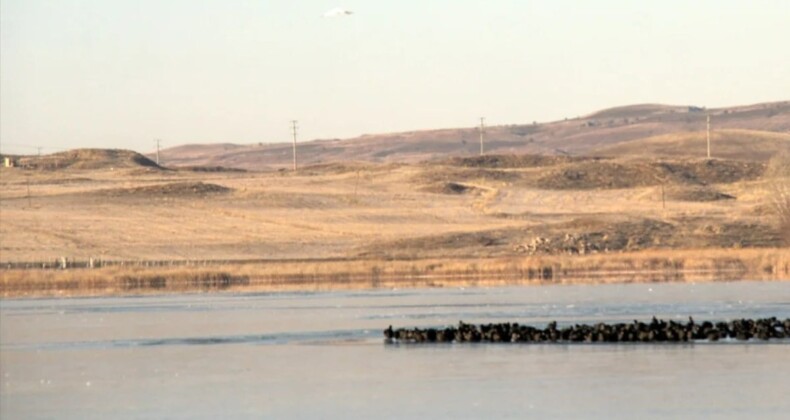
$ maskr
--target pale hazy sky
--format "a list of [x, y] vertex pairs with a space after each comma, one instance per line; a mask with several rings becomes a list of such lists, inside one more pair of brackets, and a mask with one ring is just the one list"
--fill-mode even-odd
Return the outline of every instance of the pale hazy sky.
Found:
[[[467, 0], [0, 0], [0, 149], [9, 153], [53, 152], [63, 148], [88, 147], [126, 148], [144, 152], [153, 150], [156, 137], [167, 147], [188, 143], [228, 142], [241, 143], [289, 141], [289, 119], [300, 120], [300, 139], [352, 137], [359, 134], [474, 125], [481, 115], [491, 124], [518, 124], [577, 116], [603, 108], [636, 103], [692, 104], [713, 107], [781, 100], [790, 98], [790, 1], [667, 0], [655, 1], [617, 0], [579, 1]], [[354, 11], [350, 17], [322, 18], [323, 13], [338, 6]]]

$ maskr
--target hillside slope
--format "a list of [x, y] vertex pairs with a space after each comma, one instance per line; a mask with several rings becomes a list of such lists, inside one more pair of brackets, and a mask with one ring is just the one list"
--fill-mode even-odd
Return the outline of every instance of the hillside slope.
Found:
[[[711, 131], [711, 156], [719, 158], [740, 159], [746, 158], [760, 161], [768, 160], [777, 153], [790, 151], [790, 133], [782, 133], [763, 131], [736, 129], [723, 129]], [[697, 131], [668, 134], [623, 142], [594, 149], [593, 154], [604, 156], [672, 157], [705, 157], [707, 153], [707, 140], [705, 131]]]
[[78, 169], [84, 170], [126, 168], [139, 168], [160, 169], [156, 162], [134, 151], [117, 149], [73, 149], [71, 150], [40, 156], [24, 156], [15, 158], [16, 164], [25, 168], [45, 170]]
[[[581, 117], [554, 122], [496, 126], [486, 128], [486, 153], [503, 154], [580, 155], [604, 153], [611, 156], [642, 155], [653, 152], [679, 157], [700, 157], [700, 136], [705, 134], [706, 114], [710, 113], [716, 148], [722, 157], [752, 160], [764, 160], [778, 150], [788, 150], [786, 135], [790, 130], [790, 101], [705, 110], [696, 107], [656, 105], [637, 105], [608, 109]], [[479, 153], [479, 133], [477, 127], [471, 127], [368, 135], [347, 139], [318, 140], [300, 143], [298, 152], [300, 164], [310, 164], [345, 161], [412, 162], [453, 157], [473, 156]], [[161, 152], [162, 162], [169, 166], [220, 166], [259, 170], [291, 167], [292, 145], [288, 143], [246, 145], [220, 144], [178, 146]], [[644, 139], [648, 148], [639, 143]]]

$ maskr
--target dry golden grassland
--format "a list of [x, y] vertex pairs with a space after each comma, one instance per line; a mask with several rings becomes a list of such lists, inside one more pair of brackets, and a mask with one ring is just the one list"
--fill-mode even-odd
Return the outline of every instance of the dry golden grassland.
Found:
[[[699, 131], [667, 134], [618, 143], [600, 148], [594, 152], [603, 155], [621, 156], [625, 154], [633, 156], [640, 156], [654, 158], [658, 156], [665, 157], [679, 157], [691, 155], [706, 156], [706, 133], [703, 129]], [[790, 141], [790, 134], [778, 132], [736, 129], [717, 129], [711, 133], [711, 140], [714, 156], [736, 157], [744, 155], [744, 151], [748, 151], [750, 158], [766, 160], [787, 149], [787, 145]]]
[[[454, 163], [321, 165], [290, 172], [217, 172], [175, 171], [131, 165], [114, 167], [94, 165], [53, 170], [9, 168], [0, 169], [0, 264], [22, 262], [51, 263], [63, 257], [72, 260], [136, 261], [267, 260], [253, 264], [234, 263], [197, 268], [107, 267], [90, 270], [0, 270], [4, 297], [24, 294], [141, 293], [147, 290], [161, 291], [318, 289], [336, 287], [397, 287], [512, 282], [625, 281], [625, 272], [647, 281], [672, 279], [686, 280], [727, 273], [725, 277], [787, 279], [787, 253], [772, 202], [775, 182], [748, 168], [739, 179], [738, 167], [713, 162], [713, 169], [699, 176], [729, 176], [725, 183], [693, 183], [680, 176], [669, 184], [645, 180], [630, 188], [596, 184], [611, 178], [588, 163], [557, 160], [545, 165], [504, 168], [466, 167]], [[657, 169], [642, 162], [609, 162], [606, 170], [627, 166], [634, 177], [652, 173]], [[525, 245], [536, 238], [548, 239], [551, 247], [527, 253]], [[561, 190], [541, 186], [548, 176], [557, 176]], [[584, 189], [568, 188], [579, 180], [580, 167], [584, 171]], [[683, 164], [681, 168], [705, 168], [701, 163]]]

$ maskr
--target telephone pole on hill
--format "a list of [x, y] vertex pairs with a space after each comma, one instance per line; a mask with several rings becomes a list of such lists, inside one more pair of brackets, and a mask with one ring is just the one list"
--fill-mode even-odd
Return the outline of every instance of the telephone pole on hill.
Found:
[[160, 163], [160, 139], [156, 139], [156, 163], [159, 167]]
[[296, 150], [297, 134], [298, 125], [297, 127], [298, 120], [292, 120], [291, 123], [291, 127], [293, 138], [293, 171], [297, 171], [297, 152]]
[[480, 129], [479, 127], [480, 135], [480, 155], [483, 156], [484, 154], [484, 132], [485, 128], [484, 123], [485, 118], [481, 116], [480, 121]]

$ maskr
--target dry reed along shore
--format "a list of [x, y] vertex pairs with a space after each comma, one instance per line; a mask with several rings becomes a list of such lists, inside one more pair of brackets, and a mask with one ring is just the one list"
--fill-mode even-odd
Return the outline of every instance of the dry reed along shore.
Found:
[[790, 248], [777, 249], [671, 250], [579, 256], [543, 256], [472, 259], [388, 260], [325, 260], [237, 262], [225, 261], [215, 263], [168, 265], [144, 263], [78, 268], [1, 269], [0, 294], [3, 298], [59, 296], [98, 296], [223, 291], [241, 292], [258, 291], [333, 290], [390, 288], [447, 287], [604, 283], [760, 280], [780, 281], [790, 279]]

